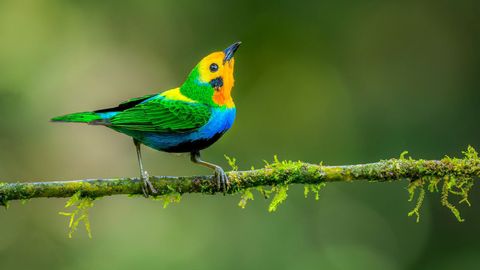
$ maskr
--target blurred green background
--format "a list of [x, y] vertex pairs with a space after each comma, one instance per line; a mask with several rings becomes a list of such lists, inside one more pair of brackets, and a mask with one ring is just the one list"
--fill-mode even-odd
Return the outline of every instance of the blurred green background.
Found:
[[[236, 85], [233, 93], [239, 115], [232, 130], [203, 154], [206, 159], [227, 166], [223, 154], [238, 158], [241, 170], [260, 166], [276, 154], [281, 158], [328, 164], [350, 164], [396, 157], [405, 149], [414, 157], [429, 159], [440, 158], [445, 154], [456, 156], [470, 144], [479, 150], [480, 76], [480, 3], [476, 1], [252, 1], [133, 1], [0, 0], [0, 179], [11, 181], [76, 179], [100, 177], [136, 176], [138, 171], [134, 147], [130, 138], [104, 128], [48, 123], [51, 117], [65, 113], [109, 107], [129, 98], [177, 87], [202, 56], [240, 40], [244, 43], [236, 55]], [[163, 210], [160, 202], [123, 196], [100, 199], [91, 211], [93, 239], [89, 240], [82, 226], [72, 239], [67, 238], [67, 218], [57, 214], [64, 206], [64, 199], [38, 199], [23, 205], [15, 201], [8, 211], [0, 210], [0, 269], [436, 269], [474, 269], [479, 263], [480, 192], [475, 188], [471, 197], [472, 207], [460, 207], [466, 222], [460, 224], [447, 209], [441, 207], [438, 194], [428, 194], [419, 224], [406, 215], [415, 204], [407, 202], [406, 182], [382, 184], [330, 184], [323, 190], [319, 201], [304, 198], [301, 186], [290, 188], [288, 200], [273, 215], [267, 212], [268, 203], [259, 196], [243, 210], [237, 207], [239, 196], [213, 196], [185, 195], [180, 203]], [[150, 174], [165, 175], [205, 174], [210, 171], [190, 164], [188, 157], [144, 150], [144, 161]]]

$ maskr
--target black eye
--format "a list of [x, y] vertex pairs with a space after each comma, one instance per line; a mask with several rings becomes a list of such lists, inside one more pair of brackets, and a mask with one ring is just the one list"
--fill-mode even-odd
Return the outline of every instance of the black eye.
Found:
[[211, 72], [215, 72], [218, 71], [218, 67], [219, 68], [217, 64], [216, 63], [212, 63], [209, 68]]

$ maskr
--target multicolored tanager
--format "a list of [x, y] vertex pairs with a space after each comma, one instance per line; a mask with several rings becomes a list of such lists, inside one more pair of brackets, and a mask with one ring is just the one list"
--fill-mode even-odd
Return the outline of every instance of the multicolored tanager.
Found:
[[241, 43], [237, 42], [222, 51], [212, 53], [201, 60], [190, 73], [184, 83], [179, 87], [164, 92], [131, 99], [124, 102], [115, 107], [88, 112], [73, 113], [53, 118], [53, 122], [77, 122], [105, 126], [114, 130], [132, 137], [135, 144], [140, 171], [143, 182], [142, 189], [145, 196], [150, 192], [158, 193], [150, 182], [148, 174], [143, 167], [140, 145], [143, 144], [157, 150], [175, 153], [190, 153], [191, 161], [214, 170], [218, 186], [224, 189], [228, 183], [228, 179], [224, 171], [220, 166], [200, 160], [200, 151], [208, 147], [218, 140], [233, 124], [236, 113], [235, 105], [231, 96], [231, 91], [234, 84], [234, 54], [239, 47]]

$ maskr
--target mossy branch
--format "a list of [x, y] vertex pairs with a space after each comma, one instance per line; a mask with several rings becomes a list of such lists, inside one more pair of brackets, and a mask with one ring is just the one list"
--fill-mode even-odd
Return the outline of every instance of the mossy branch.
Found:
[[[399, 157], [372, 163], [355, 165], [329, 166], [300, 162], [280, 161], [275, 157], [274, 163], [268, 163], [263, 169], [254, 169], [247, 171], [231, 171], [227, 173], [231, 183], [226, 192], [230, 194], [241, 192], [244, 196], [240, 205], [244, 207], [248, 199], [253, 199], [250, 188], [272, 186], [273, 190], [259, 190], [266, 196], [273, 192], [277, 194], [269, 210], [274, 211], [277, 205], [286, 199], [289, 184], [305, 184], [305, 192], [313, 191], [318, 195], [318, 190], [324, 185], [331, 182], [352, 182], [359, 181], [382, 182], [398, 181], [404, 179], [410, 180], [409, 191], [413, 200], [417, 187], [421, 192], [418, 199], [417, 205], [410, 215], [417, 215], [425, 195], [425, 185], [429, 191], [438, 191], [437, 184], [441, 182], [441, 203], [452, 211], [459, 220], [461, 219], [455, 206], [449, 202], [448, 195], [453, 194], [461, 197], [461, 202], [468, 203], [468, 192], [472, 186], [474, 179], [480, 177], [480, 159], [473, 148], [469, 146], [462, 159], [446, 157], [440, 160], [418, 160], [405, 157], [406, 152]], [[138, 195], [142, 194], [140, 178], [92, 179], [69, 181], [32, 182], [0, 183], [0, 203], [4, 205], [13, 200], [26, 200], [36, 198], [60, 198], [71, 197], [76, 194], [81, 194], [82, 198], [96, 198], [115, 195]], [[212, 176], [186, 176], [182, 177], [160, 176], [153, 176], [149, 179], [158, 191], [158, 197], [164, 199], [168, 196], [192, 193], [214, 194], [223, 192], [217, 188]], [[230, 165], [234, 164], [234, 159], [229, 159]]]
[[[440, 160], [417, 160], [405, 157], [408, 152], [403, 152], [400, 157], [367, 164], [336, 166], [327, 166], [301, 162], [281, 161], [275, 156], [273, 163], [266, 162], [266, 166], [261, 169], [245, 171], [238, 171], [235, 158], [226, 157], [229, 164], [233, 170], [227, 173], [231, 183], [225, 192], [230, 194], [241, 193], [239, 207], [244, 208], [249, 200], [254, 200], [253, 190], [257, 190], [266, 198], [273, 197], [267, 211], [271, 212], [276, 211], [277, 207], [287, 199], [289, 184], [303, 184], [305, 198], [311, 193], [315, 193], [315, 199], [319, 200], [319, 193], [329, 182], [353, 182], [358, 181], [381, 182], [390, 182], [405, 179], [409, 180], [407, 190], [410, 195], [409, 201], [412, 201], [419, 189], [415, 206], [408, 216], [416, 215], [416, 221], [420, 221], [420, 210], [426, 195], [426, 190], [441, 193], [440, 201], [443, 206], [449, 209], [459, 222], [464, 221], [455, 204], [451, 202], [451, 195], [460, 197], [458, 204], [465, 202], [469, 207], [468, 195], [474, 183], [474, 179], [480, 178], [480, 159], [477, 152], [470, 145], [462, 158], [451, 158], [447, 156]], [[90, 238], [91, 234], [89, 218], [89, 210], [94, 204], [94, 200], [101, 197], [116, 195], [142, 195], [142, 181], [137, 178], [116, 178], [114, 179], [92, 179], [69, 181], [0, 183], [0, 204], [8, 207], [9, 201], [20, 200], [24, 201], [35, 198], [61, 198], [70, 197], [65, 206], [76, 208], [68, 212], [60, 212], [59, 214], [69, 217], [69, 236], [70, 238], [82, 222]], [[159, 193], [153, 199], [162, 200], [164, 208], [171, 203], [180, 201], [182, 194], [189, 193], [215, 194], [224, 192], [219, 190], [212, 176], [171, 177], [167, 176], [154, 176], [149, 179]], [[270, 189], [264, 188], [271, 185]]]
[[[289, 184], [314, 184], [334, 182], [347, 182], [360, 181], [381, 182], [396, 181], [404, 179], [414, 180], [428, 178], [442, 179], [446, 177], [458, 179], [476, 177], [480, 176], [480, 158], [473, 156], [460, 159], [447, 157], [441, 160], [417, 160], [410, 158], [391, 159], [369, 164], [334, 166], [326, 166], [300, 162], [285, 161], [281, 162], [277, 160], [261, 169], [245, 171], [231, 171], [227, 173], [231, 183], [226, 193], [235, 193], [249, 188], [261, 186], [275, 186]], [[7, 201], [40, 198], [64, 198], [73, 196], [76, 192], [81, 192], [83, 196], [93, 198], [122, 194], [129, 195], [142, 194], [140, 178], [126, 178], [100, 179], [92, 179], [64, 181], [0, 183], [0, 195], [1, 201], [4, 205]], [[213, 194], [221, 192], [217, 187], [212, 176], [185, 176], [181, 177], [163, 176], [153, 176], [149, 179], [159, 192], [158, 196], [174, 193], [196, 193]]]

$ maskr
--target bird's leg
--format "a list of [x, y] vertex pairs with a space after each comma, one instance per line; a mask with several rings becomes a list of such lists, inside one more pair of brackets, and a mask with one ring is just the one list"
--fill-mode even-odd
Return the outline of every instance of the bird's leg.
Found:
[[206, 162], [200, 159], [200, 152], [196, 151], [197, 152], [191, 152], [191, 161], [197, 164], [213, 169], [215, 172], [215, 177], [217, 181], [218, 188], [223, 190], [224, 193], [229, 182], [229, 180], [226, 174], [223, 169], [219, 166], [208, 162]]
[[139, 141], [135, 139], [133, 139], [136, 149], [138, 162], [139, 164], [141, 177], [143, 181], [142, 189], [144, 196], [148, 198], [148, 194], [150, 191], [155, 194], [157, 191], [153, 186], [149, 180], [149, 176], [147, 171], [144, 170], [142, 160], [141, 149], [141, 145]]

